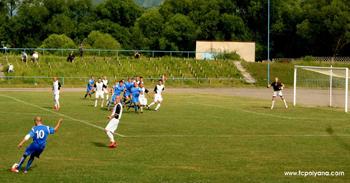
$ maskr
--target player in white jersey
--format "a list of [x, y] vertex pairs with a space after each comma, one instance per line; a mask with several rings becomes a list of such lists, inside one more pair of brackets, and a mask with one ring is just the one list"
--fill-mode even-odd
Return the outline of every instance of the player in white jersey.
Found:
[[150, 92], [144, 87], [143, 83], [140, 83], [140, 84], [139, 88], [140, 87], [142, 91], [139, 96], [140, 110], [142, 114], [143, 112], [143, 107], [147, 106], [148, 101], [147, 103], [146, 93]]
[[106, 76], [104, 76], [102, 80], [103, 83], [105, 87], [104, 89], [104, 93], [106, 98], [106, 106], [108, 103], [109, 99], [109, 95], [110, 91], [108, 87], [108, 80]]
[[118, 127], [119, 121], [121, 119], [123, 108], [121, 102], [120, 103], [121, 99], [120, 96], [117, 96], [116, 98], [115, 105], [112, 111], [112, 114], [109, 116], [108, 117], [110, 120], [105, 129], [105, 131], [110, 140], [109, 148], [115, 148], [117, 145], [116, 140], [115, 142], [113, 133], [114, 134]]
[[154, 96], [154, 100], [151, 104], [146, 107], [149, 109], [150, 109], [150, 107], [157, 103], [157, 105], [155, 109], [155, 111], [158, 111], [159, 107], [160, 109], [161, 103], [163, 101], [162, 94], [163, 90], [164, 92], [165, 86], [163, 84], [163, 80], [159, 80], [157, 85], [155, 86], [154, 91], [155, 92]]
[[100, 79], [99, 77], [98, 82], [96, 82], [94, 88], [95, 86], [95, 93], [96, 91], [95, 98], [95, 107], [97, 107], [98, 100], [101, 100], [102, 98], [101, 107], [103, 107], [104, 101], [104, 89], [105, 87], [104, 82], [103, 84], [101, 77]]
[[53, 86], [52, 88], [54, 100], [54, 110], [58, 111], [60, 108], [59, 98], [60, 96], [59, 97], [60, 93], [61, 85], [56, 76], [55, 78], [54, 76], [53, 81]]

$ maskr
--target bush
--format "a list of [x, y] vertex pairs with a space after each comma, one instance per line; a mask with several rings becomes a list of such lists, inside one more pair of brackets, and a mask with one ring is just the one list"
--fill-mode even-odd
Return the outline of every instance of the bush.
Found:
[[92, 31], [88, 36], [88, 38], [84, 40], [84, 45], [88, 45], [86, 46], [89, 47], [97, 49], [119, 49], [121, 48], [120, 43], [116, 40], [109, 34], [105, 33], [102, 33], [98, 31]]
[[65, 35], [63, 34], [60, 35], [56, 34], [52, 34], [42, 42], [41, 48], [76, 48], [76, 46], [73, 40]]
[[224, 53], [219, 53], [215, 55], [215, 59], [230, 60], [241, 60], [241, 59], [240, 55], [235, 52], [222, 52]]

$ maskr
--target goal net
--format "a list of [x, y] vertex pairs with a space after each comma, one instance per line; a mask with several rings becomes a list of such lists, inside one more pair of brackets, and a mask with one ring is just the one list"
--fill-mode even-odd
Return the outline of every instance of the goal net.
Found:
[[328, 67], [306, 66], [302, 66], [296, 65], [294, 68], [294, 79], [293, 104], [294, 106], [299, 102], [303, 101], [303, 103], [308, 104], [308, 103], [319, 106], [339, 107], [344, 108], [345, 112], [349, 111], [348, 110], [348, 87], [349, 69], [346, 67]]

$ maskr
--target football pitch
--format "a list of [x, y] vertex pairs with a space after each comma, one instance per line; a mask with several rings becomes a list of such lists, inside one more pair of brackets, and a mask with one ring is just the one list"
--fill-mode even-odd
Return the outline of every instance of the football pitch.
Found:
[[[177, 182], [297, 182], [349, 182], [350, 165], [350, 117], [339, 109], [296, 107], [285, 109], [280, 101], [276, 101], [275, 110], [269, 110], [270, 101], [230, 96], [199, 94], [165, 94], [163, 104], [158, 112], [146, 110], [142, 115], [125, 110], [117, 131], [121, 135], [116, 138], [119, 145], [117, 149], [108, 149], [108, 137], [100, 127], [104, 128], [110, 111], [93, 107], [93, 101], [82, 99], [83, 93], [75, 92], [62, 92], [61, 97], [62, 110], [58, 113], [52, 110], [53, 103], [51, 93], [47, 92], [0, 92], [0, 182], [139, 182]], [[33, 125], [33, 118], [37, 115], [43, 116], [44, 124], [53, 126], [61, 116], [64, 120], [62, 126], [56, 134], [49, 137], [47, 147], [39, 159], [35, 159], [31, 170], [26, 174], [16, 174], [9, 171], [13, 163], [18, 162], [25, 149], [17, 149], [17, 145]], [[343, 171], [345, 176], [286, 176], [285, 171]]]

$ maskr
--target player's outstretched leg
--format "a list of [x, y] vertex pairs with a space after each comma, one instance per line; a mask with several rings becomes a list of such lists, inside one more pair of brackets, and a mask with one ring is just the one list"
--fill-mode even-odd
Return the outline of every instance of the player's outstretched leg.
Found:
[[19, 172], [19, 171], [21, 168], [23, 164], [27, 157], [28, 156], [24, 154], [20, 160], [20, 161], [17, 167], [14, 167], [10, 170], [13, 172], [17, 172], [15, 173]]
[[24, 173], [28, 173], [27, 172], [31, 166], [32, 162], [33, 163], [35, 156], [31, 155], [30, 158], [27, 163], [26, 167], [24, 171]]
[[158, 111], [159, 107], [160, 109], [161, 103], [158, 103], [155, 109], [155, 111]]
[[273, 109], [275, 104], [275, 96], [274, 98], [273, 96], [272, 101], [271, 109]]
[[154, 102], [153, 102], [146, 107], [149, 109], [151, 109], [149, 108], [155, 104], [155, 102]]
[[102, 109], [104, 104], [104, 99], [102, 99], [101, 106]]
[[281, 100], [284, 102], [285, 108], [288, 108], [288, 106], [286, 101], [283, 96], [282, 98], [281, 96]]
[[97, 107], [98, 99], [96, 97], [94, 107]]

